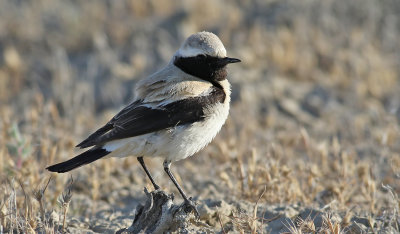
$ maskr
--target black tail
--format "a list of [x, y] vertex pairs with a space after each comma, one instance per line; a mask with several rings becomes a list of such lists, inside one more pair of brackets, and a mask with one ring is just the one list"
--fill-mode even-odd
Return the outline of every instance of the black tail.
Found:
[[81, 154], [67, 161], [50, 166], [46, 168], [48, 170], [52, 172], [56, 172], [61, 173], [67, 172], [76, 168], [87, 164], [97, 160], [105, 156], [111, 152], [101, 148], [95, 148], [84, 152]]

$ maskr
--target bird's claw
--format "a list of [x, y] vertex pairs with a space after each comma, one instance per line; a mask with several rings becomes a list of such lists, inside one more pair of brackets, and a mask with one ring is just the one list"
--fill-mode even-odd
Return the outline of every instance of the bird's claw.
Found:
[[195, 218], [199, 218], [200, 216], [196, 206], [196, 202], [193, 201], [191, 196], [189, 199], [185, 200], [184, 205], [184, 211], [187, 213], [191, 213], [189, 212], [193, 211], [195, 216], [197, 217]]

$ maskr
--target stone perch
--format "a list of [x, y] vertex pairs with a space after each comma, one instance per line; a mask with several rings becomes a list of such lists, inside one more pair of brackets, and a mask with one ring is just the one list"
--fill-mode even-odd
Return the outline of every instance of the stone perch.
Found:
[[185, 232], [190, 224], [195, 218], [192, 211], [192, 207], [188, 206], [184, 202], [179, 205], [174, 205], [173, 202], [174, 198], [173, 194], [168, 194], [162, 190], [158, 190], [150, 192], [145, 187], [144, 191], [147, 197], [145, 205], [138, 205], [134, 220], [131, 226], [117, 231], [118, 234], [137, 233], [161, 233], [177, 231]]

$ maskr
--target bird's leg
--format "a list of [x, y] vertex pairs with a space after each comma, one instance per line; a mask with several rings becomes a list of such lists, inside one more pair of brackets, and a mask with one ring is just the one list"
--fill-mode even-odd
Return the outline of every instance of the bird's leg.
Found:
[[190, 210], [192, 210], [194, 211], [196, 216], [199, 217], [199, 214], [194, 201], [193, 203], [191, 196], [189, 199], [186, 195], [176, 180], [174, 176], [170, 170], [171, 161], [167, 161], [166, 159], [163, 164], [165, 172], [167, 173], [170, 178], [177, 188], [183, 198], [185, 202], [185, 204], [188, 209], [185, 209], [186, 212], [190, 212]]
[[144, 162], [143, 157], [137, 157], [137, 159], [143, 168], [145, 172], [149, 178], [155, 189], [155, 190], [159, 190], [160, 188], [161, 187], [157, 185], [151, 175], [146, 166]]
[[164, 161], [163, 165], [164, 167], [165, 172], [167, 173], [170, 178], [177, 188], [180, 193], [186, 202], [187, 201], [189, 200], [184, 192], [181, 188], [179, 184], [177, 182], [173, 174], [171, 173], [170, 168], [171, 162], [169, 161]]

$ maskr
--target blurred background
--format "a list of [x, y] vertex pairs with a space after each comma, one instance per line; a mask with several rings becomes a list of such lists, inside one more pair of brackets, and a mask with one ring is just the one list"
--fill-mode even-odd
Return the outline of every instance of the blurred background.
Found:
[[[261, 202], [266, 205], [277, 204], [296, 204], [320, 207], [329, 204], [332, 210], [379, 217], [386, 212], [398, 212], [400, 187], [400, 143], [399, 132], [400, 108], [400, 2], [393, 0], [328, 0], [324, 1], [308, 0], [180, 1], [168, 0], [136, 1], [122, 0], [118, 1], [6, 0], [0, 2], [0, 176], [1, 182], [0, 197], [10, 213], [22, 208], [27, 200], [32, 199], [32, 213], [41, 209], [28, 192], [43, 187], [51, 175], [43, 169], [49, 165], [69, 158], [80, 152], [73, 147], [103, 124], [132, 99], [136, 82], [166, 65], [173, 54], [190, 34], [205, 30], [217, 34], [225, 45], [229, 56], [240, 58], [242, 63], [229, 67], [229, 79], [232, 84], [232, 106], [229, 119], [221, 132], [210, 146], [195, 156], [171, 166], [188, 193], [200, 199], [219, 199], [255, 203], [265, 189]], [[102, 207], [127, 206], [129, 200], [142, 196], [143, 186], [150, 186], [135, 157], [121, 160], [105, 159], [72, 172], [75, 181], [73, 189], [75, 202], [69, 215], [91, 217]], [[69, 175], [54, 175], [45, 194], [47, 210], [56, 209], [57, 198], [64, 191]], [[160, 159], [152, 159], [147, 161], [156, 178], [166, 191], [177, 192], [163, 173]], [[12, 194], [19, 203], [13, 208], [8, 205]], [[3, 226], [11, 225], [2, 215]]]

